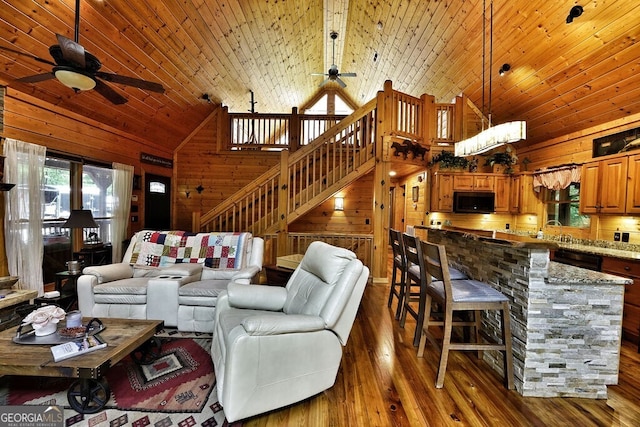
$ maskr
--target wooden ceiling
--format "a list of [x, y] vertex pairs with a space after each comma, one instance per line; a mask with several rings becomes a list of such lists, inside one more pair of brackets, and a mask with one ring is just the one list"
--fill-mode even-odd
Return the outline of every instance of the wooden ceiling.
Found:
[[[31, 55], [51, 60], [48, 47], [56, 43], [56, 33], [74, 39], [75, 0], [1, 0], [0, 5], [0, 46], [28, 54], [23, 56], [0, 49], [0, 83], [142, 138], [174, 148], [215, 108], [201, 98], [206, 92], [214, 102], [228, 106], [231, 113], [250, 110], [250, 90], [254, 90], [257, 112], [290, 112], [292, 107], [301, 107], [316, 94], [324, 77], [310, 74], [327, 71], [333, 61], [330, 31], [337, 31], [335, 61], [341, 72], [357, 72], [357, 77], [345, 77], [347, 95], [360, 104], [372, 99], [389, 79], [395, 89], [412, 95], [432, 94], [438, 102], [450, 102], [456, 95], [464, 94], [487, 113], [490, 98], [493, 123], [519, 119], [528, 121], [528, 142], [536, 142], [640, 112], [640, 3], [636, 0], [494, 0], [493, 5], [493, 33], [489, 31], [491, 0], [304, 0], [81, 0], [79, 43], [102, 62], [104, 71], [160, 82], [167, 89], [164, 94], [108, 83], [129, 100], [125, 105], [112, 105], [94, 91], [75, 93], [55, 80], [31, 84], [17, 83], [14, 79], [49, 71], [51, 67], [31, 59]], [[569, 25], [565, 21], [571, 8], [579, 3], [585, 11]], [[503, 77], [497, 76], [501, 64], [508, 63], [512, 69]], [[483, 58], [483, 6], [486, 12]]]

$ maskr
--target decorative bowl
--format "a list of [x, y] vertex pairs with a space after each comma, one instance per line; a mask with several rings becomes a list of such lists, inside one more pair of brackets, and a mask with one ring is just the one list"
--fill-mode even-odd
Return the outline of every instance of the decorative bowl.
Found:
[[0, 277], [0, 289], [8, 289], [12, 287], [19, 279], [19, 277], [17, 276], [3, 276], [5, 277]]

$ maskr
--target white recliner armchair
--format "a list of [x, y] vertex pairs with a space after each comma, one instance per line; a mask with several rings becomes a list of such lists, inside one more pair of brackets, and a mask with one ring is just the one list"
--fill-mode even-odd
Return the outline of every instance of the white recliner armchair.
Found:
[[351, 251], [314, 241], [308, 248], [300, 264], [291, 277], [285, 288], [265, 285], [244, 285], [231, 282], [218, 299], [216, 318], [211, 350], [216, 375], [218, 398], [224, 409], [227, 421], [232, 422], [298, 402], [332, 387], [335, 381], [342, 357], [342, 347], [346, 345], [369, 275], [369, 270]]

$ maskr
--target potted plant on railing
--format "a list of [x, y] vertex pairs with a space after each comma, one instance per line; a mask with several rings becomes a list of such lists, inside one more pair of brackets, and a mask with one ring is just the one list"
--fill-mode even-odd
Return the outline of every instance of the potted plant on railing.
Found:
[[432, 157], [434, 158], [429, 162], [429, 167], [435, 167], [436, 165], [441, 169], [459, 169], [463, 170], [467, 168], [469, 164], [469, 160], [464, 157], [455, 156], [452, 152], [448, 151], [443, 151]]
[[496, 152], [491, 154], [486, 158], [485, 162], [485, 166], [489, 166], [492, 168], [492, 172], [497, 173], [502, 172], [506, 174], [511, 174], [515, 172], [514, 165], [516, 165], [518, 161], [517, 157], [512, 151], [511, 147], [507, 147], [504, 152]]

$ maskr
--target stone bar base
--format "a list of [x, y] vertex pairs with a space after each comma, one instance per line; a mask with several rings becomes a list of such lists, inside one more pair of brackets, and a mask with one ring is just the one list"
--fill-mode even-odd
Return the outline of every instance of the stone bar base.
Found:
[[[516, 388], [523, 396], [540, 397], [575, 397], [603, 399], [607, 397], [607, 384], [617, 384], [620, 353], [624, 285], [630, 283], [628, 279], [556, 263], [549, 261], [549, 248], [538, 242], [509, 241], [478, 236], [471, 233], [450, 230], [428, 229], [427, 240], [445, 245], [450, 262], [472, 278], [489, 284], [509, 297], [511, 302], [514, 367]], [[503, 372], [501, 353], [485, 352], [485, 360], [499, 372]], [[497, 338], [499, 318], [486, 316], [482, 319]]]

